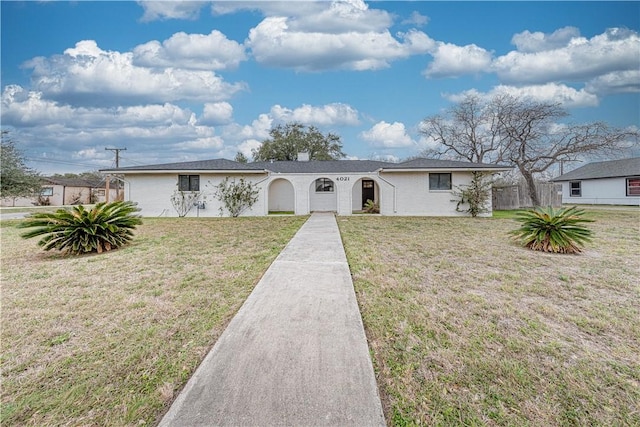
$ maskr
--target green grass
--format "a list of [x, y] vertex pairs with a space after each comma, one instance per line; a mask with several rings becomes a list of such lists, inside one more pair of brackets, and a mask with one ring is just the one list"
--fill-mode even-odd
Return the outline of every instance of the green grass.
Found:
[[122, 249], [99, 255], [73, 257], [41, 251], [34, 240], [20, 239], [16, 221], [1, 221], [2, 265], [1, 359], [2, 384], [0, 425], [36, 426], [83, 425], [117, 426], [126, 425], [154, 425], [193, 372], [270, 264], [306, 219], [302, 217], [269, 217], [225, 219], [145, 219], [132, 243]]
[[[519, 426], [640, 425], [640, 287], [637, 278], [640, 267], [640, 219], [637, 212], [593, 210], [594, 241], [586, 246], [583, 256], [536, 253], [517, 246], [506, 233], [519, 225], [509, 218], [400, 218], [363, 215], [338, 218], [369, 342], [387, 420], [390, 425], [510, 425]], [[116, 251], [96, 256], [67, 257], [41, 251], [34, 241], [19, 239], [18, 221], [1, 221], [2, 265], [2, 360], [1, 424], [35, 426], [72, 425], [154, 425], [203, 358], [267, 268], [306, 218], [289, 215], [262, 218], [210, 219], [145, 219], [132, 244]]]
[[432, 425], [447, 426], [502, 425], [517, 426], [640, 425], [640, 285], [637, 278], [640, 270], [640, 218], [636, 212], [593, 210], [589, 216], [597, 221], [589, 225], [596, 234], [582, 255], [543, 254], [520, 247], [506, 235], [519, 224], [508, 218], [442, 218], [344, 217], [338, 219], [369, 343], [387, 420], [390, 425]]

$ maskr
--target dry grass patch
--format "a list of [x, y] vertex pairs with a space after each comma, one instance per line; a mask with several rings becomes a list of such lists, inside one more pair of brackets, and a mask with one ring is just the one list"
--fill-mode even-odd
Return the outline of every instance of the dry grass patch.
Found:
[[506, 233], [519, 225], [511, 219], [361, 217], [338, 218], [372, 354], [389, 425], [516, 425], [521, 426], [640, 425], [640, 282], [640, 217], [638, 211], [593, 211], [595, 238], [582, 255], [545, 254], [521, 248], [511, 241]]
[[145, 219], [132, 244], [119, 250], [96, 256], [67, 257], [41, 251], [33, 240], [21, 240], [15, 221], [2, 221], [2, 416], [1, 425], [153, 425], [187, 380], [249, 294], [265, 270], [306, 219], [302, 217], [270, 217], [266, 218], [206, 219]]

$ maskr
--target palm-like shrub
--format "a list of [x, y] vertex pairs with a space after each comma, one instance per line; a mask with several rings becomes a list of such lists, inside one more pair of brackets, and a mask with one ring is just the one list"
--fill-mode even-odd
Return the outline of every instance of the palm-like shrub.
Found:
[[592, 232], [582, 224], [594, 221], [583, 217], [584, 211], [574, 207], [556, 210], [549, 208], [538, 208], [531, 210], [519, 212], [516, 217], [517, 221], [521, 222], [520, 228], [511, 232], [514, 238], [530, 249], [540, 251], [558, 253], [580, 253], [582, 245], [591, 240]]
[[89, 210], [81, 205], [74, 207], [70, 210], [60, 209], [52, 213], [36, 213], [29, 216], [19, 227], [33, 229], [21, 235], [25, 238], [44, 236], [38, 243], [45, 250], [57, 249], [73, 254], [81, 254], [95, 252], [100, 253], [121, 247], [132, 239], [135, 227], [142, 223], [141, 219], [135, 212], [140, 211], [133, 202], [119, 201], [111, 203], [99, 203]]

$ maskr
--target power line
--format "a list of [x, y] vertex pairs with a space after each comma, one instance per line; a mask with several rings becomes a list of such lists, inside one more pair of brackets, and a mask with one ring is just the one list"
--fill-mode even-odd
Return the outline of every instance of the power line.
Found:
[[33, 162], [52, 163], [66, 164], [70, 165], [88, 167], [93, 168], [102, 166], [104, 165], [90, 164], [80, 163], [67, 161], [63, 160], [48, 158], [35, 158], [25, 157], [25, 161], [26, 160]]

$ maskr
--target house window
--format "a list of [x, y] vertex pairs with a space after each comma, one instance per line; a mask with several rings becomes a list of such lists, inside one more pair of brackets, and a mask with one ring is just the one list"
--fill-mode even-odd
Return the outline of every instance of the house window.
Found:
[[316, 180], [316, 192], [333, 192], [334, 190], [334, 185], [333, 181], [327, 178], [320, 178]]
[[452, 186], [451, 173], [429, 173], [429, 190], [433, 191], [434, 190], [451, 190]]
[[627, 178], [626, 181], [627, 185], [626, 186], [627, 190], [626, 195], [629, 196], [640, 196], [640, 178]]
[[200, 175], [179, 175], [178, 190], [181, 191], [199, 191], [200, 183]]
[[574, 181], [569, 183], [570, 193], [570, 197], [581, 197], [581, 181]]
[[42, 187], [41, 194], [41, 196], [53, 196], [53, 187]]

